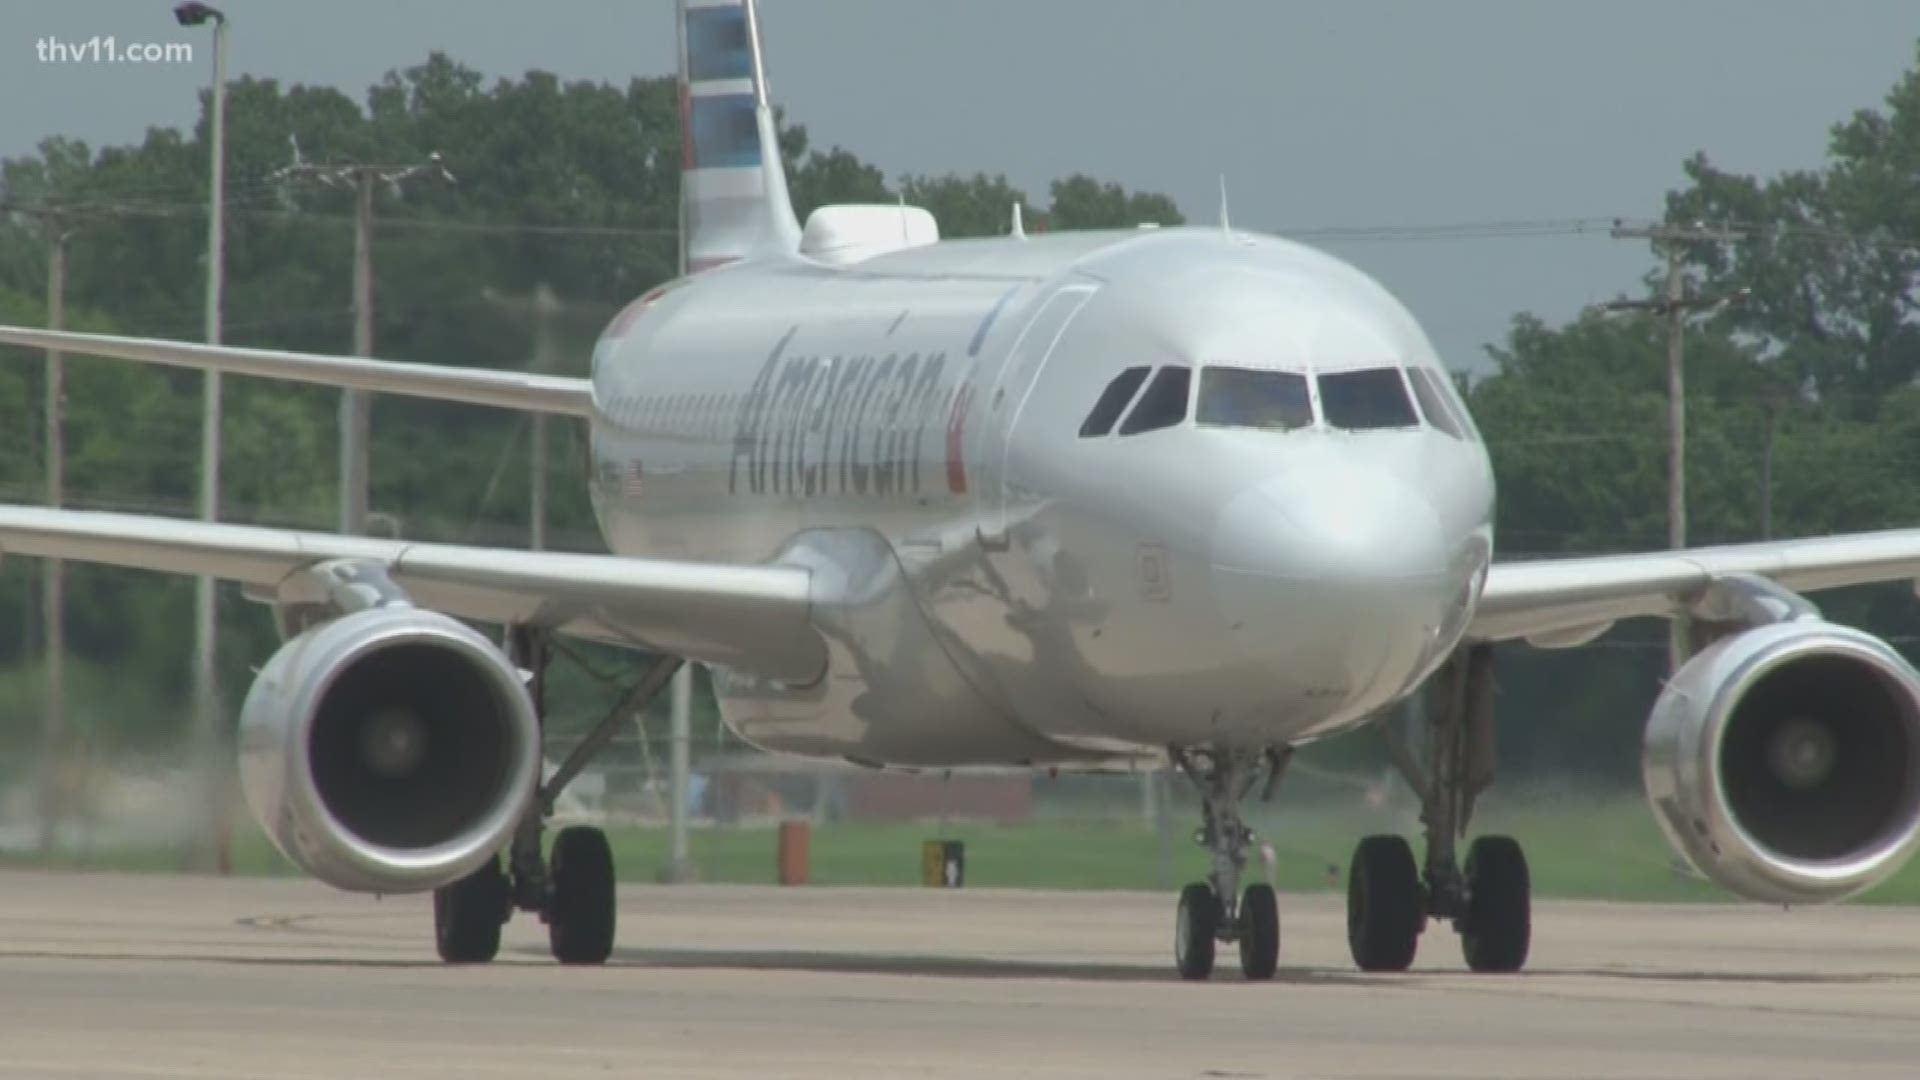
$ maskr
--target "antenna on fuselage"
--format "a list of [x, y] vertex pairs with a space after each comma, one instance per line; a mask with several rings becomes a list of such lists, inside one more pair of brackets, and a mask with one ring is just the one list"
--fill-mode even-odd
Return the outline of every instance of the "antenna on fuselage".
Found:
[[1219, 222], [1223, 233], [1231, 234], [1228, 193], [1225, 174], [1221, 173], [1219, 179]]
[[1023, 213], [1022, 206], [1018, 201], [1012, 205], [1010, 234], [1013, 238], [1026, 239], [1026, 234], [1023, 222]]

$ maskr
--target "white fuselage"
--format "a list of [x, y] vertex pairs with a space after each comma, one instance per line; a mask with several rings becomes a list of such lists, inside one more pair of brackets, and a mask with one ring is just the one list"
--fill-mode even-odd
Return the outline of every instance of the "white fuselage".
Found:
[[[1460, 637], [1490, 556], [1491, 476], [1484, 450], [1451, 388], [1417, 323], [1366, 275], [1315, 250], [1269, 238], [1194, 229], [946, 242], [833, 268], [795, 259], [741, 262], [657, 289], [619, 316], [594, 351], [593, 504], [615, 553], [745, 562], [793, 560], [872, 580], [870, 604], [819, 616], [836, 655], [827, 677], [804, 688], [717, 673], [723, 714], [743, 736], [772, 748], [898, 764], [1064, 761], [1176, 745], [1272, 745], [1309, 739], [1362, 722], [1415, 688]], [[1167, 368], [1188, 367], [1193, 390], [1152, 430], [1081, 434], [1102, 392], [1134, 366], [1149, 385]], [[1311, 418], [1287, 430], [1222, 417], [1253, 402], [1209, 394], [1212, 367], [1296, 373], [1311, 396]], [[1432, 418], [1341, 427], [1342, 417], [1379, 415], [1381, 378]], [[1394, 368], [1354, 394], [1339, 372]]]

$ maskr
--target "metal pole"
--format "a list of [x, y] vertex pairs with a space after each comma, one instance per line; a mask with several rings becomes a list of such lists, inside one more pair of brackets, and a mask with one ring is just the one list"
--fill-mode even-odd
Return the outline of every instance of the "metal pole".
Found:
[[[543, 551], [547, 546], [549, 459], [548, 418], [543, 412], [534, 412], [531, 418], [530, 477], [530, 548]], [[556, 322], [561, 306], [551, 289], [543, 283], [536, 287], [533, 298], [534, 330], [534, 371], [541, 373], [550, 372], [558, 366], [558, 347]]]
[[666, 880], [677, 882], [688, 880], [690, 868], [688, 844], [688, 803], [690, 763], [690, 745], [691, 665], [682, 665], [673, 677], [671, 688], [670, 773], [670, 856]]
[[[64, 565], [60, 559], [44, 560], [45, 579], [43, 595], [46, 696], [44, 719], [43, 796], [40, 847], [42, 856], [50, 853], [56, 842], [61, 815], [60, 785], [65, 766]], [[64, 367], [62, 353], [49, 349], [46, 354], [45, 403], [47, 504], [60, 508], [64, 498]], [[58, 215], [47, 218], [50, 241], [47, 295], [47, 326], [54, 331], [64, 329], [64, 297], [68, 233], [64, 222]]]
[[[369, 476], [370, 398], [365, 391], [348, 389], [341, 393], [339, 421], [339, 530], [346, 534], [364, 534], [369, 502]], [[353, 287], [353, 304], [355, 319], [353, 348], [355, 356], [371, 358], [373, 350], [373, 274], [371, 249], [375, 172], [363, 169], [356, 176], [357, 195]]]
[[1770, 539], [1772, 534], [1773, 498], [1773, 462], [1778, 416], [1778, 400], [1770, 394], [1764, 403], [1763, 436], [1761, 459], [1759, 522], [1761, 539]]
[[[1668, 473], [1668, 542], [1671, 549], [1683, 549], [1686, 543], [1684, 352], [1685, 315], [1681, 304], [1683, 281], [1680, 270], [1680, 250], [1678, 244], [1668, 244], [1666, 298], [1669, 320], [1668, 367], [1668, 422], [1669, 450]], [[1669, 672], [1677, 671], [1689, 654], [1690, 622], [1683, 616], [1669, 620]]]
[[[203, 575], [196, 580], [195, 609], [195, 706], [201, 762], [215, 837], [215, 863], [225, 872], [227, 860], [225, 813], [215, 760], [219, 723], [217, 675], [217, 638], [215, 578]], [[204, 337], [210, 345], [221, 342], [224, 253], [224, 126], [227, 22], [223, 16], [216, 19], [214, 29], [214, 77], [211, 98], [210, 139], [211, 166]], [[200, 518], [209, 522], [218, 520], [221, 447], [221, 378], [216, 370], [204, 375], [200, 493]]]

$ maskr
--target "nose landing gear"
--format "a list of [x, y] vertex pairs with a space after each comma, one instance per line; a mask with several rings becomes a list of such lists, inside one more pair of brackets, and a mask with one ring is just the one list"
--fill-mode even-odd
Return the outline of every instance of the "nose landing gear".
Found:
[[1277, 968], [1279, 925], [1276, 896], [1271, 885], [1260, 881], [1240, 890], [1240, 879], [1254, 834], [1240, 818], [1239, 805], [1264, 772], [1267, 778], [1262, 798], [1270, 798], [1292, 751], [1186, 750], [1171, 748], [1172, 760], [1203, 794], [1203, 824], [1194, 839], [1211, 852], [1212, 868], [1206, 881], [1188, 884], [1182, 891], [1176, 913], [1175, 966], [1183, 979], [1198, 981], [1211, 977], [1218, 942], [1237, 943], [1243, 975], [1250, 981], [1271, 979]]

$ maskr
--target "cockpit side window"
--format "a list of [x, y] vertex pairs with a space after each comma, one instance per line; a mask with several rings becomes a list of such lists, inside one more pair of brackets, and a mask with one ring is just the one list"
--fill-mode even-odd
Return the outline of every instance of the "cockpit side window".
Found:
[[1440, 377], [1430, 369], [1423, 367], [1408, 368], [1408, 374], [1421, 410], [1430, 424], [1447, 435], [1464, 441], [1469, 438], [1463, 420], [1456, 412], [1453, 404], [1438, 381]]
[[1242, 427], [1278, 431], [1284, 431], [1311, 426], [1315, 420], [1306, 376], [1295, 372], [1208, 365], [1202, 372], [1195, 419], [1202, 426]]
[[1405, 380], [1396, 366], [1319, 374], [1317, 381], [1322, 410], [1328, 424], [1335, 428], [1358, 431], [1419, 426], [1419, 422]]
[[1190, 387], [1191, 371], [1187, 366], [1172, 365], [1160, 368], [1121, 425], [1118, 434], [1127, 436], [1170, 427], [1181, 423], [1187, 416]]
[[1080, 427], [1080, 437], [1095, 437], [1107, 435], [1137, 391], [1151, 369], [1147, 366], [1136, 366], [1124, 370], [1109, 383]]

